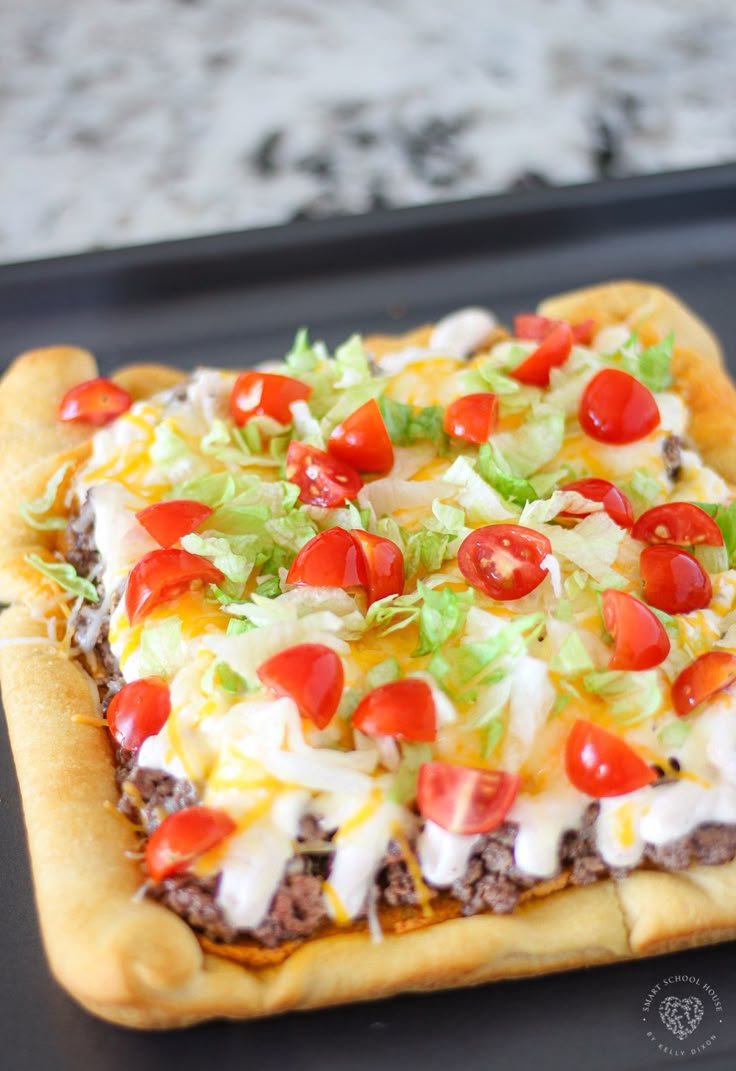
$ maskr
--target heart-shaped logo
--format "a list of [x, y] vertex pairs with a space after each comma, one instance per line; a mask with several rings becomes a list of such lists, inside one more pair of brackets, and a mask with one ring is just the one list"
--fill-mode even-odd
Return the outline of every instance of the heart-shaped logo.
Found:
[[659, 1005], [659, 1014], [662, 1022], [666, 1028], [680, 1040], [684, 1040], [694, 1032], [704, 1017], [704, 1008], [700, 999], [696, 996], [681, 997], [673, 995], [667, 995]]

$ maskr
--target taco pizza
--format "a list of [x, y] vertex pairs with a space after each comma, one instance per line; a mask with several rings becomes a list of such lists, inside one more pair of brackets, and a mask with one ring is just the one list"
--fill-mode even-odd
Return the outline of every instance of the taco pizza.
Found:
[[332, 353], [301, 330], [286, 358], [241, 371], [134, 366], [102, 379], [90, 353], [65, 346], [19, 356], [0, 382], [0, 599], [0, 678], [24, 807], [43, 934], [53, 973], [81, 1004], [107, 1019], [137, 1027], [168, 1027], [221, 1016], [246, 1017], [609, 962], [736, 936], [736, 458], [736, 394], [711, 331], [673, 296], [652, 284], [617, 282], [549, 299], [505, 328], [485, 309], [465, 309], [402, 336], [354, 336]]

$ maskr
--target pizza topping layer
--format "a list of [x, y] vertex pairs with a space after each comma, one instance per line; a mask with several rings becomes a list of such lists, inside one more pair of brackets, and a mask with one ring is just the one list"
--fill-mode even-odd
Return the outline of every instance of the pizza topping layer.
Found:
[[537, 317], [517, 318], [516, 338], [501, 337], [492, 318], [473, 309], [438, 323], [426, 347], [386, 355], [378, 369], [355, 337], [331, 355], [301, 332], [285, 362], [239, 375], [202, 369], [177, 389], [133, 405], [94, 434], [90, 459], [76, 475], [69, 561], [99, 589], [98, 604], [77, 607], [77, 643], [119, 667], [125, 684], [108, 708], [108, 724], [124, 751], [123, 793], [150, 833], [146, 854], [156, 893], [219, 937], [267, 928], [267, 943], [295, 934], [273, 925], [274, 912], [297, 914], [299, 901], [321, 907], [304, 915], [344, 922], [375, 910], [376, 898], [430, 908], [437, 889], [448, 889], [468, 910], [511, 910], [522, 891], [568, 867], [575, 882], [643, 864], [720, 857], [713, 831], [736, 823], [736, 741], [730, 687], [736, 677], [736, 578], [730, 490], [687, 444], [687, 410], [670, 385], [672, 341], [638, 338], [628, 325], [559, 324]]

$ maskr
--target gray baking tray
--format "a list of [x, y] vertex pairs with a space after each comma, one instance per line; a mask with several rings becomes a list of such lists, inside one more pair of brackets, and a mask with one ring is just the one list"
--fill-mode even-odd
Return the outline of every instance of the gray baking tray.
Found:
[[[717, 330], [736, 369], [736, 165], [559, 190], [544, 190], [451, 204], [0, 267], [0, 365], [25, 348], [69, 341], [93, 349], [106, 370], [125, 360], [156, 359], [190, 367], [197, 363], [243, 365], [282, 354], [301, 324], [332, 345], [353, 331], [401, 330], [464, 304], [485, 304], [506, 318], [553, 292], [606, 279], [632, 277], [657, 281], [674, 289]], [[462, 1068], [466, 1071], [590, 1068], [605, 1071], [698, 1066], [708, 1070], [736, 1068], [736, 946], [729, 944], [626, 964], [288, 1016], [251, 1023], [216, 1023], [173, 1033], [135, 1033], [96, 1021], [78, 1008], [49, 977], [40, 943], [16, 782], [3, 722], [0, 740], [0, 818], [3, 850], [0, 871], [0, 1066], [11, 1071], [74, 1071], [87, 1067], [100, 1071], [201, 1071], [202, 1067], [321, 1071]], [[677, 1039], [657, 1013], [665, 994], [704, 1012], [692, 1034]]]

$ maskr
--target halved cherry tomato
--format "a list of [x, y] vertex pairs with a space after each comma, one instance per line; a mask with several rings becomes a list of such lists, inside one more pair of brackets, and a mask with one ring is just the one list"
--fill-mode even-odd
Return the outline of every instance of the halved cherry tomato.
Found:
[[328, 452], [362, 472], [383, 473], [387, 471], [394, 465], [394, 455], [393, 446], [378, 405], [375, 399], [370, 399], [334, 428], [328, 440]]
[[417, 804], [422, 816], [450, 832], [465, 835], [487, 832], [501, 824], [516, 798], [520, 785], [520, 777], [516, 774], [437, 761], [431, 761], [421, 765], [418, 773]]
[[363, 697], [353, 714], [352, 721], [356, 728], [369, 735], [393, 736], [398, 739], [420, 742], [433, 742], [436, 738], [436, 710], [430, 687], [425, 681], [417, 678], [408, 678], [390, 682], [376, 688]]
[[633, 596], [615, 589], [606, 589], [602, 596], [603, 617], [606, 628], [614, 639], [615, 649], [607, 667], [612, 670], [645, 670], [659, 665], [668, 655], [670, 648], [670, 640], [662, 623], [646, 605]]
[[287, 583], [315, 586], [347, 587], [362, 586], [366, 591], [369, 604], [389, 595], [402, 593], [404, 585], [404, 565], [400, 548], [392, 541], [358, 529], [350, 531], [340, 528], [333, 528], [318, 534], [302, 547], [295, 558], [287, 576]]
[[402, 594], [404, 587], [404, 563], [402, 551], [392, 540], [358, 529], [353, 529], [350, 534], [363, 553], [366, 569], [366, 579], [365, 584], [369, 605], [385, 597]]
[[367, 585], [367, 573], [365, 559], [360, 547], [352, 537], [350, 531], [337, 527], [319, 533], [306, 543], [298, 552], [292, 563], [287, 576], [287, 583], [297, 585], [337, 587], [344, 588]]
[[736, 681], [736, 656], [724, 651], [710, 651], [700, 656], [682, 670], [672, 684], [672, 698], [676, 713], [681, 717], [690, 713], [698, 706]]
[[99, 377], [78, 384], [65, 393], [59, 405], [58, 415], [61, 421], [79, 421], [100, 426], [109, 422], [128, 410], [134, 401], [128, 392], [107, 378]]
[[148, 737], [155, 735], [162, 729], [168, 718], [171, 708], [169, 688], [165, 681], [158, 677], [153, 676], [136, 680], [126, 684], [114, 695], [107, 709], [107, 721], [110, 732], [120, 746], [130, 751], [137, 751]]
[[242, 426], [255, 415], [267, 415], [282, 424], [292, 423], [291, 403], [298, 400], [308, 400], [312, 392], [311, 386], [287, 376], [259, 371], [245, 371], [237, 377], [230, 396], [230, 407], [233, 418], [238, 425]]
[[577, 719], [567, 738], [565, 750], [565, 762], [567, 775], [571, 783], [583, 793], [596, 798], [624, 795], [652, 783], [658, 777], [650, 765], [620, 737], [587, 720]]
[[[602, 503], [604, 511], [615, 523], [626, 529], [630, 529], [634, 523], [634, 516], [632, 506], [628, 498], [616, 485], [602, 478], [586, 478], [574, 481], [561, 486], [560, 491], [574, 491], [592, 501]], [[560, 516], [575, 516], [580, 517], [590, 515], [585, 513], [573, 513], [569, 511], [563, 511]]]
[[660, 424], [660, 416], [656, 401], [651, 391], [641, 382], [627, 373], [618, 369], [607, 368], [597, 373], [586, 386], [579, 405], [579, 421], [584, 432], [597, 441], [614, 444], [625, 444], [640, 440], [652, 432]]
[[197, 581], [205, 583], [219, 583], [225, 579], [223, 573], [205, 558], [180, 549], [170, 549], [153, 550], [138, 561], [129, 574], [125, 596], [128, 619], [132, 625], [144, 617], [156, 606], [175, 598]]
[[687, 613], [707, 607], [712, 597], [712, 587], [710, 578], [696, 558], [680, 548], [666, 545], [657, 545], [645, 548], [640, 557], [640, 566], [644, 587], [644, 597], [649, 604], [669, 614]]
[[497, 395], [489, 392], [479, 392], [455, 399], [445, 410], [443, 426], [446, 433], [474, 444], [486, 443], [497, 425], [499, 404]]
[[567, 359], [572, 349], [573, 337], [571, 328], [565, 321], [559, 321], [551, 330], [537, 348], [516, 367], [509, 374], [526, 385], [549, 386], [551, 368], [561, 366]]
[[552, 550], [549, 539], [544, 535], [532, 529], [520, 525], [500, 523], [481, 527], [468, 535], [458, 550], [458, 565], [467, 582], [488, 594], [493, 599], [504, 601], [519, 599], [533, 590], [546, 578], [547, 572], [541, 563]]
[[697, 505], [687, 502], [674, 502], [653, 507], [641, 515], [632, 529], [632, 537], [648, 544], [704, 545], [722, 546], [724, 542], [722, 533], [715, 520]]
[[184, 499], [157, 502], [135, 513], [137, 520], [162, 547], [168, 548], [178, 541], [184, 536], [194, 531], [213, 511], [211, 507], [197, 501]]
[[265, 661], [257, 670], [257, 675], [262, 682], [280, 696], [286, 695], [293, 699], [303, 717], [307, 717], [320, 729], [324, 729], [332, 718], [341, 700], [344, 682], [344, 672], [342, 662], [336, 652], [326, 645], [305, 643], [284, 649]]
[[358, 472], [349, 464], [313, 446], [293, 439], [288, 446], [286, 461], [286, 479], [300, 487], [299, 500], [307, 504], [330, 508], [340, 506], [355, 498], [363, 485], [363, 481]]
[[148, 840], [145, 851], [147, 868], [152, 879], [158, 882], [171, 875], [186, 870], [197, 857], [213, 848], [236, 830], [236, 823], [225, 811], [205, 806], [192, 806], [175, 812], [164, 819]]
[[[523, 340], [543, 341], [551, 331], [560, 321], [552, 320], [535, 313], [523, 313], [514, 316], [514, 334], [516, 338]], [[592, 319], [587, 319], [571, 326], [574, 341], [582, 345], [589, 345], [592, 340], [596, 326], [596, 321]]]

